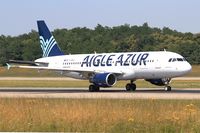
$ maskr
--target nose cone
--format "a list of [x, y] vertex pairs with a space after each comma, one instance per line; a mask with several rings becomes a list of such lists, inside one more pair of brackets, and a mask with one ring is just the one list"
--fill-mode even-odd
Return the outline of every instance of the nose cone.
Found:
[[192, 70], [192, 66], [187, 62], [185, 63], [183, 63], [185, 64], [181, 66], [181, 70], [183, 74], [187, 74], [188, 73]]

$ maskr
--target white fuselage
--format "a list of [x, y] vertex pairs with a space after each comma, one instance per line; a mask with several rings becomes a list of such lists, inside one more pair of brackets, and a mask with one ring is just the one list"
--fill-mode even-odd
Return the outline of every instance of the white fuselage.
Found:
[[37, 59], [35, 62], [41, 63], [40, 62], [44, 63], [44, 62], [48, 64], [48, 68], [53, 69], [59, 70], [63, 74], [70, 77], [81, 79], [87, 79], [91, 78], [87, 74], [88, 71], [92, 72], [91, 71], [99, 73], [113, 73], [117, 75], [117, 80], [125, 80], [148, 79], [152, 79], [169, 78], [178, 77], [183, 75], [191, 71], [191, 65], [180, 55], [176, 53], [163, 51], [157, 52], [138, 52], [116, 53], [106, 53], [86, 54], [68, 55], [48, 57]]

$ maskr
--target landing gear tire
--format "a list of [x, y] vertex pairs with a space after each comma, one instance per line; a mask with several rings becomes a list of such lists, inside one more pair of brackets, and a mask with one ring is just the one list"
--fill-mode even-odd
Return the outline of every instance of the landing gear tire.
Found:
[[164, 90], [165, 88], [165, 91], [171, 91], [171, 86], [165, 86]]
[[90, 85], [89, 88], [89, 92], [98, 92], [100, 90], [99, 86], [94, 85]]
[[132, 83], [133, 84], [129, 83], [126, 85], [126, 90], [129, 91], [135, 91], [136, 89], [136, 85]]
[[126, 90], [129, 91], [131, 90], [131, 84], [127, 84], [126, 86]]

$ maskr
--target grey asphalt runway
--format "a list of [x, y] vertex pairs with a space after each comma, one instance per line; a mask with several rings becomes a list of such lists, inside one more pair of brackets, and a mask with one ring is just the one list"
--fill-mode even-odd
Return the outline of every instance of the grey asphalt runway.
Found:
[[0, 90], [0, 97], [3, 98], [54, 98], [70, 98], [74, 99], [78, 98], [93, 99], [140, 99], [200, 99], [200, 88], [193, 89], [185, 88], [183, 89], [179, 88], [175, 89], [174, 87], [171, 92], [167, 92], [162, 89], [164, 88], [139, 88], [134, 92], [126, 92], [124, 88], [105, 88], [107, 89], [102, 88], [100, 92], [88, 92], [88, 88], [27, 88], [19, 87], [21, 88], [5, 87], [1, 87]]

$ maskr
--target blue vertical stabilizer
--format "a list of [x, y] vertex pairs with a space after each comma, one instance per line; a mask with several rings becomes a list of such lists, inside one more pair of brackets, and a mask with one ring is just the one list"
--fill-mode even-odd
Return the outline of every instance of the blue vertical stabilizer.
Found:
[[56, 41], [53, 36], [49, 30], [47, 26], [43, 20], [39, 20], [41, 21], [37, 21], [39, 35], [41, 47], [43, 52], [43, 57], [47, 57], [54, 56], [64, 55], [64, 54], [60, 49]]

